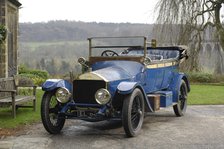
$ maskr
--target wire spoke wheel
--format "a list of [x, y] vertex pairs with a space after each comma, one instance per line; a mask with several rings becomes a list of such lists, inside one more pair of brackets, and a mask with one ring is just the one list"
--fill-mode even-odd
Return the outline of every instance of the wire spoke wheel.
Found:
[[131, 120], [132, 126], [135, 130], [136, 129], [139, 123], [140, 119], [142, 115], [142, 109], [140, 101], [139, 97], [140, 98], [138, 95], [133, 101], [131, 115]]
[[182, 80], [181, 85], [179, 91], [179, 95], [177, 104], [173, 106], [174, 112], [176, 115], [177, 116], [183, 116], [185, 114], [187, 106], [187, 87], [185, 81]]
[[58, 114], [60, 110], [60, 104], [57, 100], [54, 94], [54, 92], [45, 92], [42, 99], [41, 108], [41, 116], [42, 122], [45, 128], [48, 132], [52, 134], [56, 134], [60, 132], [64, 125], [65, 120], [64, 118], [60, 118], [59, 119]]
[[143, 123], [144, 113], [144, 98], [141, 91], [139, 89], [135, 89], [132, 94], [128, 95], [124, 100], [122, 112], [122, 121], [125, 132], [128, 137], [132, 137], [137, 135], [139, 134]]

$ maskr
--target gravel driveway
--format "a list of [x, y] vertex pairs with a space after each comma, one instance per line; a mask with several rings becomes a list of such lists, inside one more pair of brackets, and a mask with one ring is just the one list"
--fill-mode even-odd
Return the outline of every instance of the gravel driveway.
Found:
[[132, 138], [126, 138], [122, 127], [121, 126], [121, 122], [102, 122], [92, 123], [74, 120], [68, 120], [61, 134], [57, 135], [49, 135], [44, 129], [41, 123], [32, 126], [21, 134], [22, 135], [8, 137], [3, 140], [0, 140], [0, 149], [6, 148], [19, 149], [68, 149], [85, 149], [92, 148], [99, 149], [97, 148], [116, 149], [129, 149], [133, 148], [144, 149], [154, 149], [152, 148], [161, 149], [185, 149], [202, 149], [207, 148], [224, 149], [224, 105], [220, 105], [218, 106], [188, 106], [187, 112], [184, 117], [175, 117], [172, 108], [169, 108], [150, 115], [145, 118], [141, 134], [139, 136]]

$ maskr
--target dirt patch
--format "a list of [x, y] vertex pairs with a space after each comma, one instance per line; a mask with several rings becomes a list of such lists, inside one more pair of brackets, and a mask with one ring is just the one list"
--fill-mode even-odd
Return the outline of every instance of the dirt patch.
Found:
[[2, 139], [8, 136], [15, 135], [17, 131], [18, 132], [19, 131], [18, 128], [14, 129], [7, 129], [3, 128], [5, 129], [1, 128], [0, 129], [0, 138]]
[[36, 125], [36, 123], [34, 123], [30, 125], [23, 125], [16, 128], [0, 128], [0, 139], [3, 139], [9, 136], [17, 136], [21, 135], [26, 134], [27, 131], [34, 125]]

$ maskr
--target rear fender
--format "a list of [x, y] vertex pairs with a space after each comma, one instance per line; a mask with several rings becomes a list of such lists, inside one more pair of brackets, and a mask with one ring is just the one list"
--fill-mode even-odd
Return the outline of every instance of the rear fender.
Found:
[[181, 81], [184, 80], [187, 86], [187, 91], [190, 92], [190, 86], [189, 81], [187, 77], [184, 73], [175, 73], [173, 79], [170, 84], [169, 88], [167, 89], [173, 92], [173, 102], [177, 102], [179, 98], [179, 90], [181, 85]]
[[43, 91], [50, 91], [54, 90], [58, 88], [65, 88], [69, 90], [71, 93], [72, 91], [72, 84], [65, 80], [59, 79], [47, 79], [49, 80], [45, 80], [47, 81], [43, 83], [42, 88]]
[[144, 98], [146, 107], [149, 109], [145, 111], [148, 111], [153, 112], [152, 106], [151, 106], [150, 102], [149, 102], [146, 94], [142, 86], [137, 82], [122, 82], [118, 85], [117, 90], [117, 94], [126, 95], [130, 94], [135, 90], [133, 89], [138, 88], [142, 91]]

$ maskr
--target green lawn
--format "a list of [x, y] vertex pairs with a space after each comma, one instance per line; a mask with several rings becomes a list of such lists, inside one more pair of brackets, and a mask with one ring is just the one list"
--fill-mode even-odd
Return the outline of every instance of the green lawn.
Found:
[[32, 108], [20, 108], [18, 109], [16, 114], [17, 114], [15, 119], [12, 118], [11, 113], [11, 107], [7, 108], [0, 108], [0, 128], [16, 128], [16, 127], [24, 125], [33, 123], [34, 122], [40, 121], [40, 106], [41, 98], [43, 93], [42, 90], [38, 90], [37, 93], [37, 110], [35, 113]]
[[[33, 124], [31, 123], [40, 121], [40, 105], [41, 99], [43, 92], [40, 90], [38, 90], [37, 95], [37, 111], [33, 113], [32, 109], [18, 109], [16, 119], [13, 119], [11, 115], [11, 109], [9, 108], [0, 108], [0, 128], [15, 128], [19, 126], [23, 126], [27, 124]], [[193, 105], [206, 105], [211, 104], [215, 105], [220, 104], [224, 104], [224, 84], [223, 86], [209, 85], [191, 85], [191, 92], [189, 93], [188, 100], [188, 104]]]
[[194, 84], [196, 85], [191, 85], [191, 92], [189, 93], [188, 100], [188, 104], [191, 105], [213, 105], [224, 104], [224, 85], [220, 86], [216, 85], [198, 85]]

